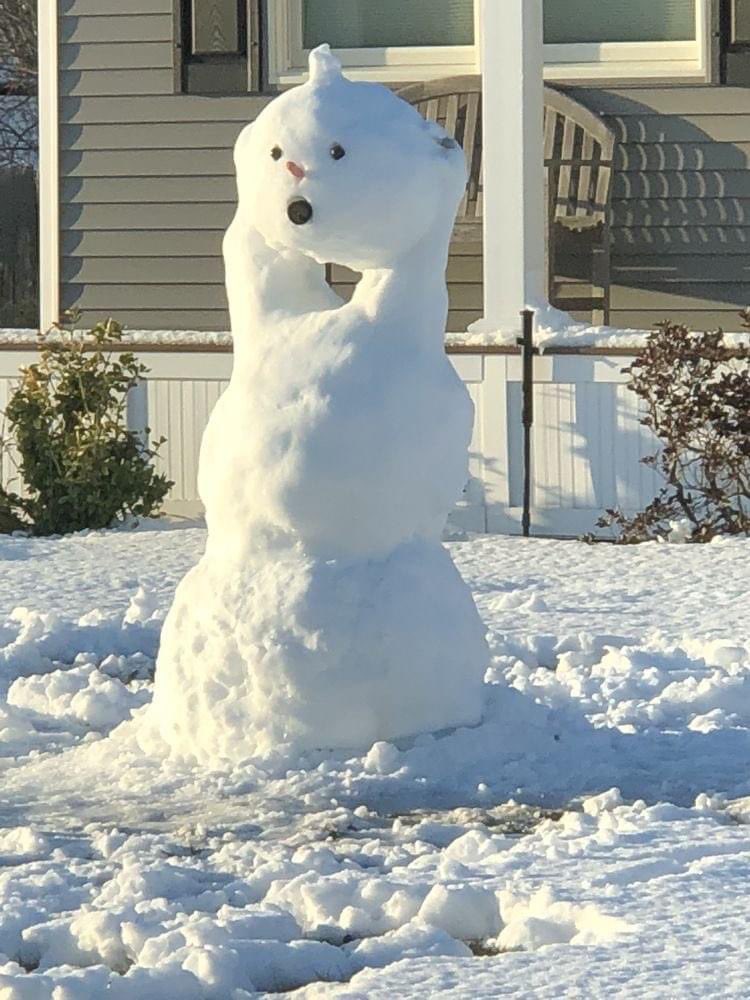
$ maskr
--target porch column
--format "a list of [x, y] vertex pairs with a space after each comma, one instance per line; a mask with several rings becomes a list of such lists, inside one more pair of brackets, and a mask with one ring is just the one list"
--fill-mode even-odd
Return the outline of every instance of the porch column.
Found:
[[37, 9], [39, 66], [38, 81], [39, 131], [39, 299], [39, 323], [41, 332], [45, 332], [60, 319], [59, 191], [58, 133], [59, 127], [58, 98], [58, 26], [59, 16], [57, 0], [38, 0]]
[[543, 25], [542, 0], [481, 0], [480, 55], [483, 81], [484, 259], [484, 318], [472, 330], [512, 332], [520, 330], [519, 312], [526, 306], [546, 312], [545, 237], [546, 214], [543, 157]]

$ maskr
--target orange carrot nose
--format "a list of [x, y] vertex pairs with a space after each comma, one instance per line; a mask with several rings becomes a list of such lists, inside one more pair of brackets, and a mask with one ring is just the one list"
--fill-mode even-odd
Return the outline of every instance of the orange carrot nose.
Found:
[[305, 170], [300, 166], [296, 163], [292, 161], [287, 161], [286, 166], [290, 173], [298, 180], [302, 179], [305, 175]]

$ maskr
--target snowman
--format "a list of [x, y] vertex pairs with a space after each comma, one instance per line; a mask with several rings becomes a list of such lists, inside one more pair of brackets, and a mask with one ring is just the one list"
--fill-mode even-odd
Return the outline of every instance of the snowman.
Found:
[[[309, 82], [276, 98], [239, 136], [235, 149], [239, 206], [223, 245], [234, 348], [233, 375], [206, 428], [200, 454], [199, 487], [209, 532], [204, 556], [180, 583], [164, 626], [152, 705], [145, 719], [144, 739], [180, 758], [220, 767], [275, 749], [355, 748], [480, 721], [487, 652], [484, 629], [471, 595], [440, 540], [447, 515], [465, 483], [474, 406], [443, 350], [447, 295], [444, 276], [453, 221], [466, 181], [464, 154], [444, 131], [379, 84], [348, 81], [326, 45], [311, 52]], [[350, 302], [343, 302], [325, 282], [325, 262], [339, 263], [363, 273]]]

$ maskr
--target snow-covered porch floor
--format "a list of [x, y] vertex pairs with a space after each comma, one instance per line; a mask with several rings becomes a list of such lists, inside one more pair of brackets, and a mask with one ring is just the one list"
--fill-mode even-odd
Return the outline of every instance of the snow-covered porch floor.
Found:
[[206, 537], [200, 527], [149, 524], [137, 531], [96, 533], [59, 540], [0, 539], [0, 998], [95, 1000], [107, 996], [153, 1000], [231, 1000], [303, 986], [303, 997], [726, 997], [750, 995], [745, 931], [750, 921], [750, 805], [740, 800], [750, 793], [750, 541], [722, 541], [703, 547], [649, 545], [633, 548], [483, 536], [450, 544], [490, 630], [493, 655], [485, 721], [480, 727], [352, 753], [320, 753], [294, 760], [281, 748], [265, 759], [243, 762], [230, 776], [195, 771], [143, 758], [128, 724], [109, 732], [147, 701], [160, 624], [178, 578], [197, 559]]

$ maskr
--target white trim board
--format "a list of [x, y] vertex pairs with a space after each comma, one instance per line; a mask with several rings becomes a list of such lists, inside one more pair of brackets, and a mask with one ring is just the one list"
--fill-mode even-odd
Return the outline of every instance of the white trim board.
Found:
[[39, 137], [39, 321], [41, 330], [46, 331], [60, 318], [59, 197], [58, 26], [57, 0], [38, 0], [38, 67]]

